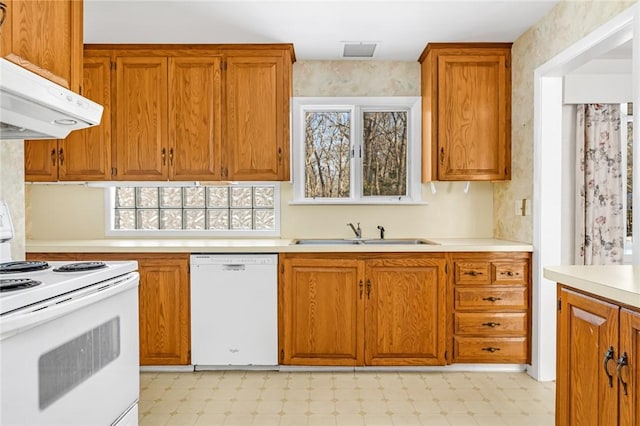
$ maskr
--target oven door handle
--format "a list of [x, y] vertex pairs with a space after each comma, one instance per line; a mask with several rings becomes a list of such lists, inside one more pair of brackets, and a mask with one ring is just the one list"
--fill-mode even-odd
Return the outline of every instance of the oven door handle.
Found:
[[68, 314], [72, 312], [120, 293], [134, 288], [139, 285], [139, 272], [131, 272], [125, 276], [105, 281], [69, 294], [63, 295], [8, 314], [0, 319], [0, 341], [40, 324]]

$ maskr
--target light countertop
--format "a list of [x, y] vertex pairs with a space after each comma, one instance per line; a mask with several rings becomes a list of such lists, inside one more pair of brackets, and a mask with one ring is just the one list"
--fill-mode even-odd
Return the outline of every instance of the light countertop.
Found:
[[208, 253], [271, 253], [292, 252], [307, 253], [318, 252], [487, 252], [493, 251], [516, 252], [532, 252], [532, 244], [528, 244], [496, 239], [461, 238], [434, 239], [428, 238], [436, 244], [402, 245], [316, 245], [294, 245], [290, 239], [192, 239], [112, 239], [90, 240], [27, 240], [26, 245], [27, 253], [102, 252], [159, 252]]
[[544, 268], [544, 277], [567, 286], [605, 298], [613, 301], [640, 309], [640, 266], [624, 265], [590, 266], [582, 266], [573, 265], [569, 266], [556, 266]]

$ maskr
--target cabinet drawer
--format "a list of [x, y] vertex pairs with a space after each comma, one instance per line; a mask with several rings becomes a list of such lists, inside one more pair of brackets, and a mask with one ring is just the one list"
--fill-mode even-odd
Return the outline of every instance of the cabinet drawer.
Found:
[[488, 262], [455, 262], [454, 268], [455, 272], [454, 276], [455, 284], [474, 284], [487, 285], [491, 283], [491, 264]]
[[520, 284], [525, 285], [528, 281], [528, 268], [526, 262], [507, 262], [501, 263], [497, 262], [492, 264], [492, 282], [495, 284]]
[[527, 314], [523, 312], [521, 313], [491, 313], [459, 312], [454, 314], [454, 333], [458, 335], [475, 335], [479, 334], [489, 336], [512, 335], [522, 336], [527, 334], [528, 327]]
[[527, 309], [528, 304], [527, 287], [511, 287], [507, 288], [491, 287], [483, 287], [481, 288], [456, 288], [454, 292], [455, 309], [479, 309], [494, 310], [517, 309]]
[[528, 346], [526, 337], [483, 338], [465, 337], [454, 336], [453, 362], [479, 362], [490, 363], [494, 362], [499, 363], [505, 362], [514, 363], [526, 363], [528, 360]]

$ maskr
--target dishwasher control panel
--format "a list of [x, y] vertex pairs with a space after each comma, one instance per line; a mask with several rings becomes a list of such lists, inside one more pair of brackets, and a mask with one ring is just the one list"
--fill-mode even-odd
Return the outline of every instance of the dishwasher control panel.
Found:
[[205, 265], [220, 265], [231, 264], [236, 265], [240, 264], [249, 265], [270, 265], [277, 264], [277, 255], [273, 254], [244, 254], [233, 255], [225, 254], [192, 254], [190, 260], [192, 266]]

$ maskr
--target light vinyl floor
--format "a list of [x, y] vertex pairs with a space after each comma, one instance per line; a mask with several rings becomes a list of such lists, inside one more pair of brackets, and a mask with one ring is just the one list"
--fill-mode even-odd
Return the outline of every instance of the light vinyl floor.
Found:
[[139, 409], [140, 425], [198, 425], [249, 426], [253, 425], [274, 426], [286, 425], [297, 426], [366, 426], [459, 425], [463, 426], [486, 425], [517, 425], [553, 426], [555, 382], [536, 382], [525, 373], [409, 372], [287, 372], [265, 371], [204, 371], [180, 373], [144, 372], [140, 376], [141, 387]]

